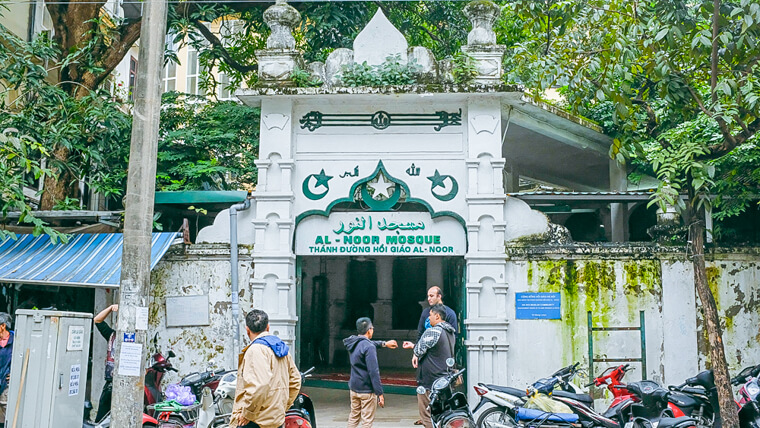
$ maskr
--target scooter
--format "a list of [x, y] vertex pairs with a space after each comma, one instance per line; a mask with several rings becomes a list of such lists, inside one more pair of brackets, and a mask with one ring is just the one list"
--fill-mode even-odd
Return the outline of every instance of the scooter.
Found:
[[177, 355], [170, 349], [166, 358], [159, 352], [152, 355], [150, 362], [150, 366], [146, 371], [145, 377], [144, 398], [144, 407], [163, 400], [163, 390], [161, 384], [162, 379], [167, 371], [177, 372], [169, 360]]
[[672, 393], [655, 382], [647, 380], [642, 381], [630, 383], [624, 387], [626, 389], [638, 398], [638, 402], [631, 404], [630, 413], [630, 418], [625, 425], [626, 428], [689, 428], [696, 427], [697, 423], [695, 419], [686, 416], [674, 417], [668, 406], [669, 397]]
[[[212, 426], [224, 425], [229, 423], [235, 399], [235, 393], [237, 382], [237, 373], [233, 371], [228, 371], [219, 380], [218, 385], [214, 393], [214, 421]], [[308, 395], [301, 391], [298, 395], [292, 406], [287, 410], [284, 425], [285, 428], [317, 428], [316, 417], [313, 403], [311, 399]], [[302, 380], [310, 377], [315, 368], [313, 367], [301, 373]], [[211, 411], [209, 410], [201, 410], [201, 419], [207, 418]], [[198, 426], [202, 428], [207, 428], [202, 425]]]
[[[589, 387], [593, 385], [599, 387], [605, 386], [612, 394], [614, 398], [612, 402], [606, 411], [602, 413], [602, 417], [613, 420], [621, 425], [630, 419], [630, 405], [638, 401], [638, 397], [634, 395], [626, 389], [622, 379], [625, 375], [631, 369], [629, 364], [614, 366], [608, 368], [585, 387]], [[672, 413], [676, 417], [685, 416], [684, 412], [672, 402], [668, 402], [668, 406]], [[670, 397], [676, 399], [675, 394], [671, 394]]]
[[739, 414], [740, 424], [741, 428], [760, 428], [760, 404], [757, 402], [760, 401], [760, 381], [757, 376], [760, 376], [760, 365], [752, 367], [748, 367], [742, 370], [738, 375], [730, 380], [735, 387], [744, 383], [739, 392], [741, 398], [738, 402], [740, 407]]
[[[516, 411], [526, 403], [528, 396], [528, 390], [480, 383], [474, 387], [476, 394], [480, 396], [480, 401], [473, 411], [475, 413], [488, 403], [494, 405], [483, 412], [478, 419], [477, 425], [479, 428], [493, 426], [509, 425], [514, 426], [517, 417]], [[540, 379], [532, 384], [530, 388], [536, 392], [552, 396], [555, 400], [561, 397], [570, 400], [578, 406], [582, 406], [589, 415], [595, 415], [592, 409], [593, 399], [576, 385], [572, 381], [578, 370], [579, 363], [558, 369], [550, 377]], [[561, 418], [550, 422], [566, 423], [568, 418]]]
[[[174, 352], [170, 350], [166, 359], [160, 352], [153, 354], [150, 361], [150, 367], [146, 370], [144, 392], [144, 406], [146, 407], [163, 399], [163, 394], [161, 385], [161, 381], [167, 371], [177, 371], [168, 359], [177, 356]], [[110, 412], [104, 416], [102, 420], [92, 423], [86, 421], [82, 424], [84, 428], [105, 428], [110, 427]], [[143, 427], [158, 427], [160, 421], [149, 415], [143, 412]]]
[[[91, 423], [87, 421], [84, 421], [83, 428], [111, 428], [110, 413], [109, 411], [103, 418], [100, 422], [95, 423]], [[152, 417], [148, 415], [143, 413], [142, 418], [142, 428], [153, 428], [159, 426], [159, 421]]]
[[[676, 396], [671, 395], [670, 401], [676, 404], [688, 415], [698, 421], [698, 428], [721, 428], [722, 422], [718, 410], [719, 402], [713, 372], [710, 370], [701, 372], [696, 376], [688, 379], [681, 385], [668, 387]], [[760, 428], [760, 407], [757, 400], [760, 390], [757, 377], [760, 372], [760, 365], [745, 368], [738, 375], [731, 379], [732, 385], [736, 386], [743, 385], [739, 392], [740, 400], [736, 403], [739, 407], [739, 420], [741, 428]]]
[[209, 369], [203, 372], [196, 372], [188, 374], [181, 379], [179, 383], [181, 385], [190, 387], [193, 393], [196, 397], [200, 397], [202, 394], [203, 387], [208, 387], [213, 394], [217, 388], [222, 378], [229, 373], [234, 372], [231, 370], [226, 370], [222, 369], [218, 370], [213, 370], [209, 368]]
[[[455, 363], [454, 358], [450, 358], [445, 360], [450, 372], [448, 375], [438, 378], [433, 384], [430, 390], [430, 402], [429, 406], [432, 420], [434, 427], [439, 428], [469, 428], [473, 427], [475, 423], [472, 413], [469, 408], [466, 396], [460, 391], [455, 392], [453, 381], [463, 374], [465, 369], [454, 371], [452, 369]], [[425, 394], [426, 390], [422, 385], [417, 388], [417, 394]]]
[[[316, 419], [316, 414], [314, 410], [313, 402], [309, 396], [301, 391], [298, 395], [293, 404], [286, 412], [284, 428], [317, 428]], [[311, 377], [311, 373], [316, 369], [312, 367], [306, 371], [301, 373], [302, 383], [305, 378]]]

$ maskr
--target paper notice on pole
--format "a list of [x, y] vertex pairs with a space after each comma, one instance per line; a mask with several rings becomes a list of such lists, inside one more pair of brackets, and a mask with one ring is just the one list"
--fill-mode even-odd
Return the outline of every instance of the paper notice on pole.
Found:
[[118, 374], [125, 376], [140, 376], [140, 372], [142, 359], [142, 353], [143, 345], [139, 343], [123, 342], [120, 350], [118, 364]]
[[149, 312], [148, 307], [136, 307], [136, 330], [148, 330], [148, 322]]

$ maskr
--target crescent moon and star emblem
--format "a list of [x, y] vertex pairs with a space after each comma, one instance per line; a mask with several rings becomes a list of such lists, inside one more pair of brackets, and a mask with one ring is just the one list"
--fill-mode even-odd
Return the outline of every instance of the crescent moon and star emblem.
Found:
[[[436, 168], [434, 175], [427, 177], [431, 182], [431, 192], [434, 197], [442, 201], [448, 201], [452, 199], [457, 195], [458, 191], [458, 184], [454, 177], [450, 175], [441, 175]], [[446, 182], [447, 178], [450, 182], [451, 186], [449, 192], [444, 194], [440, 194], [435, 192], [435, 188], [439, 187], [446, 189], [448, 188]]]
[[[324, 197], [329, 191], [329, 180], [333, 178], [333, 176], [326, 175], [324, 169], [321, 169], [319, 174], [309, 174], [303, 182], [302, 190], [305, 197], [311, 200], [318, 200]], [[324, 187], [324, 191], [319, 193], [315, 193], [319, 187]], [[312, 178], [314, 179], [313, 190], [311, 186]]]

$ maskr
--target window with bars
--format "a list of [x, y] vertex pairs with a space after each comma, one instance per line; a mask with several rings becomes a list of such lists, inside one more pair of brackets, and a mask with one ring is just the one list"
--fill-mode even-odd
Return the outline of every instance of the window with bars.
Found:
[[[168, 61], [163, 70], [164, 92], [176, 91], [177, 87], [177, 64], [172, 61]], [[176, 46], [174, 43], [174, 39], [175, 35], [170, 33], [166, 37], [166, 51], [176, 51]]]
[[129, 88], [128, 96], [130, 101], [134, 101], [134, 89], [136, 82], [136, 76], [138, 67], [138, 63], [137, 59], [132, 56], [130, 58], [129, 75], [128, 90]]

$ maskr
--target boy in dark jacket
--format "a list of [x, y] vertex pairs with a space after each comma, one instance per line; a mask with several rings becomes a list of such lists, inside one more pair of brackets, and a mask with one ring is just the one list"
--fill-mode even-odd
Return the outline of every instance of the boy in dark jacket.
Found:
[[358, 318], [356, 323], [358, 335], [353, 335], [343, 340], [348, 352], [351, 366], [351, 373], [349, 382], [351, 409], [348, 420], [348, 428], [357, 428], [361, 422], [362, 428], [372, 428], [377, 405], [384, 407], [383, 389], [380, 378], [376, 347], [387, 347], [394, 350], [398, 344], [394, 341], [371, 341], [374, 331], [371, 320], [366, 317]]

